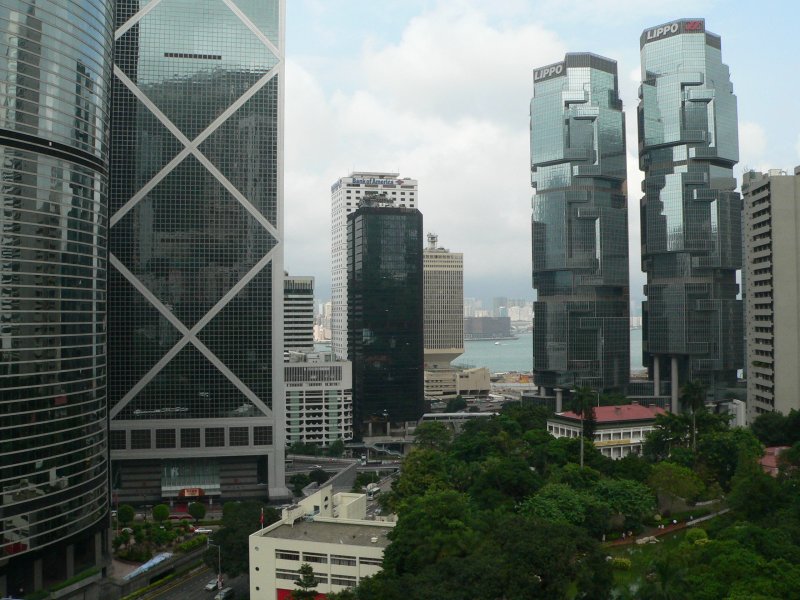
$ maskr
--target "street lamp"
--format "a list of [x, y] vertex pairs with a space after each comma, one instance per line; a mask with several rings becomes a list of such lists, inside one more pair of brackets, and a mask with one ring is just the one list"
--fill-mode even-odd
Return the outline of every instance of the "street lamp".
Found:
[[217, 584], [217, 588], [221, 590], [222, 588], [222, 583], [221, 560], [221, 546], [217, 544], [210, 543], [210, 538], [207, 538], [207, 547], [213, 546], [218, 548], [218, 563]]

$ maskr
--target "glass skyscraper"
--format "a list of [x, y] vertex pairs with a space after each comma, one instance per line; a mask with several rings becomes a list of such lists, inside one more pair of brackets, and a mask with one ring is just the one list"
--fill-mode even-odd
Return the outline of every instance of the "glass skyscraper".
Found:
[[391, 206], [394, 201], [383, 196], [363, 197], [357, 210], [347, 216], [348, 357], [352, 360], [354, 425], [357, 437], [369, 436], [371, 423], [396, 423], [418, 420], [424, 412], [423, 240], [423, 217], [417, 209]]
[[536, 191], [532, 201], [532, 236], [533, 286], [537, 293], [533, 331], [534, 381], [544, 395], [551, 395], [553, 389], [586, 386], [599, 391], [624, 390], [629, 378], [629, 283], [624, 112], [618, 95], [617, 62], [589, 53], [568, 53], [563, 61], [534, 70], [534, 92], [530, 108], [532, 184]]
[[647, 273], [646, 300], [643, 304], [643, 359], [658, 387], [669, 372], [671, 382], [673, 411], [677, 409], [678, 387], [691, 379], [704, 382], [712, 392], [736, 381], [736, 372], [742, 365], [742, 303], [737, 298], [736, 270], [742, 267], [741, 204], [732, 170], [738, 159], [737, 106], [727, 66], [722, 63], [720, 37], [705, 30], [703, 19], [682, 19], [646, 30], [640, 37], [642, 80], [638, 113], [640, 166], [645, 175], [641, 205], [642, 270]]
[[282, 200], [283, 0], [117, 0], [113, 99], [109, 342], [112, 484], [119, 499], [138, 503], [200, 495], [213, 499], [284, 494], [281, 307], [283, 292]]
[[[33, 594], [90, 569], [105, 566], [109, 497], [108, 490], [106, 364], [106, 284], [110, 89], [113, 39], [112, 4], [102, 0], [71, 2], [21, 0], [0, 4], [0, 174], [2, 178], [0, 234], [0, 533], [0, 596]], [[82, 580], [89, 586], [98, 577]]]

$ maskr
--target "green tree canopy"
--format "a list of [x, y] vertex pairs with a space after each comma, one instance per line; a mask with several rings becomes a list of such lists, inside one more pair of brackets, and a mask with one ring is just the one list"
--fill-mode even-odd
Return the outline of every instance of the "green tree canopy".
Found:
[[445, 412], [452, 413], [458, 412], [467, 409], [467, 402], [459, 395], [454, 398], [450, 399], [447, 403], [446, 407]]
[[118, 521], [124, 526], [128, 526], [127, 525], [134, 521], [135, 515], [135, 511], [133, 507], [127, 504], [124, 504], [119, 506], [117, 514]]
[[295, 583], [298, 589], [292, 590], [291, 597], [292, 600], [315, 600], [317, 593], [316, 588], [318, 584], [314, 574], [313, 568], [307, 563], [303, 563], [298, 570], [300, 577]]
[[451, 444], [453, 437], [453, 433], [449, 426], [442, 422], [436, 421], [424, 422], [417, 426], [414, 433], [414, 440], [416, 445], [420, 448], [438, 450], [446, 450]]
[[193, 517], [196, 522], [204, 518], [206, 514], [206, 506], [202, 503], [194, 502], [189, 504], [187, 508], [187, 512]]
[[692, 470], [680, 465], [669, 462], [661, 462], [653, 467], [648, 483], [658, 496], [660, 507], [669, 511], [673, 510], [674, 501], [678, 498], [682, 498], [688, 501], [692, 501], [702, 492], [705, 487], [702, 481]]
[[168, 519], [170, 514], [169, 507], [165, 504], [160, 504], [153, 507], [152, 512], [153, 519], [157, 522], [162, 522]]
[[[261, 528], [260, 521], [262, 508], [264, 516], [264, 527], [280, 520], [280, 514], [275, 508], [264, 505], [257, 501], [246, 501], [244, 502], [226, 502], [223, 506], [222, 527], [214, 533], [211, 542], [219, 546], [223, 572], [232, 577], [248, 572], [249, 538], [250, 534]], [[217, 568], [218, 554], [217, 548], [210, 547], [203, 556], [204, 562], [216, 572]]]

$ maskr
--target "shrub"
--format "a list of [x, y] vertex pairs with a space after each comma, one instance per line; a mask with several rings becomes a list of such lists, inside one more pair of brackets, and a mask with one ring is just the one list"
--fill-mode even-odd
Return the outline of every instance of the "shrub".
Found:
[[207, 541], [207, 535], [197, 535], [197, 536], [187, 541], [180, 544], [175, 549], [180, 552], [189, 552], [197, 548], [205, 545]]
[[169, 507], [164, 504], [160, 504], [153, 507], [152, 512], [153, 519], [158, 522], [163, 522], [169, 518]]
[[696, 543], [705, 541], [709, 538], [705, 530], [701, 528], [690, 528], [686, 533], [684, 538], [687, 542], [696, 544]]
[[630, 570], [632, 565], [631, 559], [620, 557], [614, 557], [611, 562], [612, 569], [625, 570]]

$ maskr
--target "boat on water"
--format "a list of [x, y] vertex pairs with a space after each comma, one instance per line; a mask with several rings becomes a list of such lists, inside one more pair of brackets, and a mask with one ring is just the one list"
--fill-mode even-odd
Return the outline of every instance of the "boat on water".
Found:
[[494, 345], [500, 345], [500, 342], [495, 342]]

